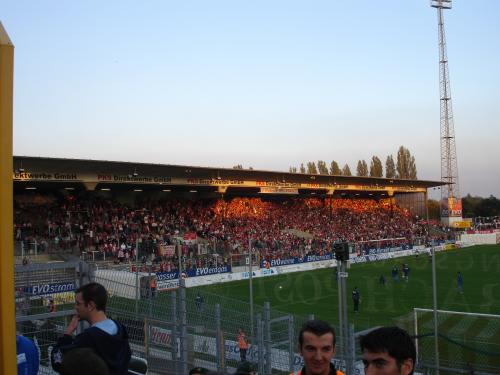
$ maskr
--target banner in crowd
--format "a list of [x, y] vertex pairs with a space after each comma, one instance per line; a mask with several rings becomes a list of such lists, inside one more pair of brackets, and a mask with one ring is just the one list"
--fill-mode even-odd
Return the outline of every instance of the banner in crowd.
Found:
[[160, 244], [160, 255], [162, 256], [166, 256], [170, 257], [174, 255], [175, 253], [175, 245], [170, 245]]
[[187, 244], [195, 244], [197, 240], [197, 236], [196, 232], [185, 232], [183, 236], [183, 242]]

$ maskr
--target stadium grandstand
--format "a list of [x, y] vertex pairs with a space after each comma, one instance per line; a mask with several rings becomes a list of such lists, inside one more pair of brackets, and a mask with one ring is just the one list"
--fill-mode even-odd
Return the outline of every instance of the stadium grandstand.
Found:
[[[199, 267], [218, 262], [227, 264], [235, 259], [232, 255], [243, 253], [250, 239], [255, 241], [262, 259], [286, 258], [310, 252], [317, 253], [329, 251], [333, 242], [346, 241], [358, 244], [358, 251], [365, 251], [374, 247], [409, 246], [429, 240], [429, 223], [426, 219], [427, 189], [442, 185], [442, 182], [346, 176], [314, 175], [264, 171], [85, 160], [26, 157], [14, 157], [14, 232], [16, 254], [70, 253], [121, 262], [134, 258], [137, 239], [161, 260], [163, 269], [177, 268], [176, 254], [172, 254], [171, 246], [178, 242], [186, 244], [187, 267]], [[445, 236], [445, 231], [433, 231], [434, 237]], [[199, 254], [220, 254], [219, 259]]]

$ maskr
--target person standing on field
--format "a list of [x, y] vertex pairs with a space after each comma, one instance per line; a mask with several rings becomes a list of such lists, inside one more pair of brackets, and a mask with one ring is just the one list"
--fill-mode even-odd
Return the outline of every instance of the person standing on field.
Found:
[[463, 294], [463, 277], [460, 271], [458, 271], [457, 274], [457, 289], [460, 294]]
[[360, 294], [357, 288], [357, 286], [355, 286], [353, 291], [352, 292], [352, 297], [354, 308], [354, 312], [357, 313], [359, 312]]

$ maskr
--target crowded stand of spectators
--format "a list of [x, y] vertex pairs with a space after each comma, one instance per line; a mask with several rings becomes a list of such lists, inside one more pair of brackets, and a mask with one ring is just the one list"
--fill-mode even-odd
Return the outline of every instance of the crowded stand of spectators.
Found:
[[[200, 200], [172, 199], [153, 202], [147, 201], [133, 207], [120, 203], [115, 199], [89, 195], [77, 197], [70, 195], [65, 196], [43, 195], [30, 196], [20, 195], [15, 197], [14, 239], [28, 244], [36, 242], [40, 253], [50, 248], [61, 252], [78, 249], [81, 254], [90, 251], [98, 252], [120, 264], [135, 263], [137, 258], [144, 268], [149, 256], [157, 271], [176, 271], [180, 263], [184, 269], [228, 265], [246, 251], [250, 239], [261, 260], [266, 260], [319, 255], [329, 252], [336, 241], [346, 241], [357, 243], [359, 252], [366, 252], [375, 247], [411, 246], [416, 240], [427, 236], [427, 223], [419, 221], [406, 210], [396, 206], [388, 199], [323, 199], [290, 197], [279, 199], [244, 198]], [[181, 258], [179, 263], [178, 253], [175, 244], [181, 245]], [[135, 252], [138, 243], [140, 253]]]

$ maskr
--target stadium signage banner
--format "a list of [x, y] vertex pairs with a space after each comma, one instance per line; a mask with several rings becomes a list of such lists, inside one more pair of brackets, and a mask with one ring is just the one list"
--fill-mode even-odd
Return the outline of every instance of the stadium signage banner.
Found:
[[157, 290], [159, 291], [163, 291], [180, 288], [179, 287], [179, 274], [176, 270], [175, 272], [162, 272], [156, 273], [157, 283]]
[[332, 254], [330, 253], [326, 254], [320, 255], [310, 255], [306, 256], [304, 262], [312, 262], [328, 260], [332, 260], [333, 258]]
[[282, 266], [298, 264], [313, 262], [329, 260], [335, 259], [334, 258], [331, 253], [320, 255], [308, 255], [303, 258], [297, 257], [285, 259], [273, 259], [269, 261], [265, 260], [261, 261], [261, 268], [265, 268]]
[[[187, 278], [191, 278], [200, 276], [204, 276], [222, 274], [231, 272], [231, 266], [225, 265], [224, 266], [212, 267], [207, 267], [185, 270], [187, 271], [182, 272], [181, 276], [183, 279]], [[179, 274], [177, 270], [172, 272], [160, 272], [156, 273], [157, 283], [157, 287], [158, 291], [160, 291], [178, 288], [179, 286]]]
[[225, 273], [231, 272], [231, 266], [228, 266], [224, 265], [224, 266], [215, 267], [211, 267], [197, 268], [195, 270], [191, 269], [186, 271], [188, 276], [190, 277], [203, 276], [216, 274]]
[[260, 189], [260, 193], [265, 194], [287, 194], [296, 195], [298, 194], [298, 190], [297, 188], [277, 187], [261, 187]]
[[[16, 181], [56, 181], [65, 182], [70, 181], [90, 183], [119, 183], [183, 185], [221, 186], [260, 187], [262, 193], [287, 194], [298, 194], [298, 189], [323, 189], [365, 191], [375, 191], [426, 192], [425, 188], [406, 186], [370, 185], [337, 184], [333, 183], [296, 183], [258, 180], [228, 179], [221, 179], [213, 178], [209, 179], [189, 178], [179, 178], [170, 176], [106, 174], [80, 173], [72, 171], [49, 171], [37, 170], [29, 172], [21, 172], [13, 173], [13, 179]], [[458, 202], [452, 202], [452, 209], [449, 211], [455, 214], [461, 213], [461, 204], [459, 207]]]
[[24, 288], [24, 292], [29, 295], [34, 296], [39, 296], [52, 294], [65, 293], [70, 292], [75, 290], [75, 282], [66, 282], [62, 283], [51, 284], [47, 283], [43, 284], [37, 284]]

